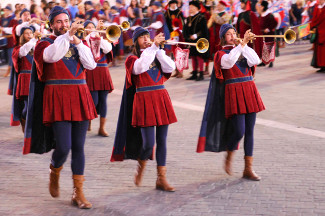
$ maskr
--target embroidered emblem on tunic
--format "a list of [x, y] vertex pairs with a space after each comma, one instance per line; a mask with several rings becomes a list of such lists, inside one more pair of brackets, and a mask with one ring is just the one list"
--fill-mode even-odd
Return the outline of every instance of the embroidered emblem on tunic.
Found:
[[156, 64], [155, 61], [149, 66], [149, 70], [147, 72], [153, 81], [156, 83], [162, 78], [162, 74], [161, 74], [159, 69]]

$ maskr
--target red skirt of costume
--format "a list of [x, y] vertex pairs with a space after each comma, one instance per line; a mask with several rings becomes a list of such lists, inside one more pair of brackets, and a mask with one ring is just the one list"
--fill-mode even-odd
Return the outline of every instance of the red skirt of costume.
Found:
[[225, 54], [230, 52], [230, 48], [226, 50], [222, 50], [217, 53], [214, 60], [215, 73], [217, 79], [222, 80], [225, 84], [225, 115], [227, 119], [234, 115], [252, 113], [256, 113], [266, 109], [255, 84], [253, 80], [254, 67], [250, 68], [247, 64], [246, 58], [239, 61], [230, 69], [221, 69], [221, 57]]
[[[101, 50], [101, 58], [97, 64], [97, 67], [93, 70], [86, 70], [86, 80], [90, 91], [98, 91], [105, 90], [109, 91], [109, 93], [113, 91], [114, 88], [110, 73], [108, 68], [108, 64], [111, 60], [109, 59], [112, 59], [112, 53], [104, 54]], [[109, 56], [110, 58], [107, 57]]]
[[28, 96], [29, 94], [29, 87], [31, 75], [32, 61], [33, 57], [31, 54], [27, 54], [27, 55], [21, 58], [19, 58], [19, 51], [21, 46], [16, 46], [13, 51], [12, 57], [14, 69], [18, 74], [18, 78], [16, 88], [16, 95], [17, 99], [18, 99], [24, 96]]
[[[142, 127], [157, 126], [166, 125], [178, 122], [168, 93], [166, 89], [164, 88], [163, 83], [170, 77], [171, 73], [162, 73], [158, 66], [154, 64], [148, 71], [138, 75], [132, 75], [132, 84], [136, 86], [137, 91], [134, 96], [133, 107], [132, 122], [132, 126]], [[129, 56], [126, 62], [127, 71], [132, 71], [133, 69], [134, 61], [138, 58], [135, 56]]]
[[315, 60], [315, 64], [311, 65], [317, 68], [324, 67], [325, 67], [325, 5], [322, 9], [318, 8], [318, 4], [316, 4], [314, 11], [313, 17], [310, 25], [311, 29], [316, 28], [317, 28], [317, 38], [315, 43], [314, 44], [314, 57], [316, 61]]
[[45, 82], [45, 86], [43, 94], [43, 124], [49, 124], [58, 121], [82, 121], [94, 119], [97, 115], [95, 106], [85, 79], [86, 77], [85, 72], [79, 60], [78, 51], [75, 46], [71, 45], [69, 51], [65, 57], [56, 63], [45, 63], [43, 60], [43, 50], [52, 43], [56, 37], [50, 36], [49, 38], [45, 38], [40, 42], [37, 45], [35, 49], [35, 61], [39, 80]]

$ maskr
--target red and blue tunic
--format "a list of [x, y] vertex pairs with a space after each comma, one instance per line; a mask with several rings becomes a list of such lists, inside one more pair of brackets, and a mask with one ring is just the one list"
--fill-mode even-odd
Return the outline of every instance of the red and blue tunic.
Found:
[[86, 78], [85, 71], [80, 61], [77, 48], [71, 44], [68, 52], [62, 59], [54, 63], [44, 63], [43, 56], [44, 49], [53, 43], [56, 38], [55, 36], [51, 36], [43, 39], [35, 46], [34, 58], [36, 65], [38, 77], [40, 81], [45, 82], [45, 86], [43, 96], [43, 124], [49, 124], [58, 121], [81, 121], [95, 119], [97, 115], [95, 107], [85, 79]]
[[[13, 27], [17, 25], [18, 23], [19, 22], [15, 19], [15, 15], [14, 14], [7, 17], [1, 18], [1, 26], [4, 27]], [[11, 36], [7, 38], [7, 44], [5, 48], [12, 48], [14, 47], [16, 43], [13, 37], [14, 36]]]
[[313, 58], [312, 65], [313, 66], [317, 68], [324, 68], [325, 66], [325, 5], [321, 8], [318, 7], [317, 3], [314, 10], [312, 21], [311, 19], [310, 27], [311, 29], [316, 28], [317, 28], [317, 38], [314, 44], [314, 54]]
[[167, 80], [168, 80], [171, 74], [169, 73], [163, 73], [160, 68], [159, 63], [157, 60], [152, 63], [148, 71], [137, 75], [132, 74], [134, 62], [139, 58], [133, 55], [128, 57], [125, 64], [127, 72], [126, 79], [126, 89], [133, 85], [136, 87], [136, 91], [133, 103], [132, 126], [143, 127], [158, 126], [171, 124], [177, 122], [177, 119], [168, 93], [163, 84]]
[[225, 115], [227, 119], [234, 115], [252, 113], [261, 112], [259, 111], [265, 110], [265, 107], [253, 79], [253, 75], [256, 67], [249, 67], [245, 58], [240, 58], [231, 69], [221, 69], [221, 59], [224, 54], [229, 54], [232, 48], [227, 47], [222, 50], [217, 52], [215, 56], [214, 61], [215, 72], [216, 78], [225, 83]]
[[109, 91], [109, 93], [113, 91], [114, 89], [113, 83], [111, 77], [108, 66], [108, 63], [110, 63], [113, 57], [111, 51], [107, 54], [103, 53], [102, 49], [100, 49], [100, 59], [97, 63], [97, 67], [95, 69], [91, 70], [86, 70], [86, 80], [90, 91], [97, 91], [104, 90]]
[[19, 54], [20, 48], [22, 46], [15, 46], [13, 52], [12, 56], [13, 64], [14, 68], [18, 75], [18, 79], [16, 89], [16, 98], [19, 99], [24, 96], [28, 96], [29, 94], [29, 88], [31, 73], [33, 57], [33, 53], [31, 52], [30, 52], [25, 56], [21, 58], [19, 58]]

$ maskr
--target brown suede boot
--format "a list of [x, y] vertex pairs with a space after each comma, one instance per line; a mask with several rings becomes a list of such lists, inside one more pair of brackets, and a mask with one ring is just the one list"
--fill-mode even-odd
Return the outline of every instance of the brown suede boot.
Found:
[[7, 71], [7, 72], [2, 76], [7, 77], [9, 76], [11, 71], [11, 67], [9, 65]]
[[72, 205], [75, 205], [79, 207], [77, 208], [84, 209], [88, 209], [92, 208], [92, 204], [86, 200], [85, 196], [84, 198], [83, 188], [84, 176], [82, 175], [73, 175], [73, 185], [74, 183], [73, 193], [71, 201]]
[[137, 172], [135, 175], [134, 182], [136, 186], [140, 186], [142, 181], [144, 171], [147, 161], [148, 160], [142, 160], [138, 159]]
[[25, 119], [21, 119], [20, 121], [22, 128], [22, 129], [23, 134], [25, 130], [25, 126], [26, 120]]
[[100, 117], [100, 127], [98, 133], [98, 135], [105, 137], [108, 137], [109, 135], [107, 131], [105, 129], [106, 118]]
[[235, 152], [233, 151], [227, 151], [227, 156], [226, 154], [224, 168], [226, 172], [228, 175], [232, 175], [233, 174], [232, 169], [232, 165], [233, 157]]
[[173, 192], [176, 190], [168, 184], [166, 177], [166, 170], [167, 172], [166, 166], [157, 166], [157, 174], [156, 189], [162, 190], [164, 191]]
[[59, 192], [59, 183], [60, 171], [62, 170], [63, 166], [62, 166], [58, 168], [54, 168], [51, 163], [50, 168], [50, 172], [49, 191], [52, 197], [59, 197], [60, 193]]
[[88, 131], [91, 131], [91, 120], [89, 120]]
[[252, 156], [246, 156], [244, 157], [245, 161], [245, 168], [243, 174], [243, 178], [250, 179], [248, 180], [260, 181], [261, 179], [254, 171], [252, 168], [253, 158]]

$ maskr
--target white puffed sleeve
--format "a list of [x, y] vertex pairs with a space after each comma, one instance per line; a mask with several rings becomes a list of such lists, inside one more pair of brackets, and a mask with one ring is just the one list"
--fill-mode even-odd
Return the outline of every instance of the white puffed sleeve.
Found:
[[156, 54], [156, 56], [161, 65], [162, 72], [165, 73], [171, 73], [175, 70], [176, 66], [174, 61], [168, 56], [166, 54], [164, 50], [160, 49], [159, 49]]
[[70, 40], [72, 40], [74, 38], [69, 36], [69, 31], [64, 34], [59, 36], [55, 39], [53, 44], [50, 45], [44, 49], [43, 56], [44, 62], [49, 63], [54, 63], [62, 59], [68, 51], [70, 46]]
[[20, 47], [19, 52], [19, 58], [21, 58], [27, 55], [30, 51], [30, 50], [34, 48], [38, 40], [34, 38], [33, 38], [28, 42], [24, 44], [24, 45]]
[[257, 65], [261, 63], [261, 61], [257, 54], [253, 49], [246, 45], [245, 46], [243, 49], [242, 54], [247, 60], [247, 64], [248, 62], [249, 67], [254, 67], [252, 66]]
[[224, 54], [221, 59], [221, 68], [224, 69], [229, 69], [233, 67], [242, 53], [242, 49], [243, 49], [241, 45], [238, 45], [238, 46], [232, 49], [229, 54]]
[[79, 59], [81, 63], [85, 69], [91, 70], [95, 69], [97, 65], [95, 61], [92, 53], [90, 48], [81, 42], [77, 46], [76, 44], [76, 49], [77, 47], [79, 55]]
[[159, 49], [159, 47], [158, 47], [153, 43], [151, 47], [146, 48], [142, 53], [139, 59], [136, 60], [134, 64], [132, 74], [138, 75], [147, 71], [154, 60], [156, 56], [156, 53]]
[[106, 55], [108, 53], [112, 50], [112, 46], [111, 43], [101, 37], [101, 40], [100, 47]]

